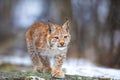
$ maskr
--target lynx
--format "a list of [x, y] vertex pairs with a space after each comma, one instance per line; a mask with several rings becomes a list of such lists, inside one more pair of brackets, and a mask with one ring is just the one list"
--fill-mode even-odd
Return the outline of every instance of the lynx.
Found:
[[[46, 23], [40, 22], [38, 22], [34, 23], [31, 27], [30, 26], [26, 32], [26, 39], [28, 51], [30, 55], [31, 59], [33, 63], [34, 69], [39, 72], [49, 72], [51, 73], [53, 77], [57, 77], [59, 78], [64, 77], [64, 72], [62, 70], [62, 66], [66, 58], [66, 55], [69, 42], [70, 42], [71, 36], [69, 32], [69, 27], [70, 21], [68, 20], [66, 20], [64, 24], [61, 26], [51, 22]], [[52, 57], [54, 58], [54, 62], [53, 67], [50, 63], [50, 60], [48, 60]]]

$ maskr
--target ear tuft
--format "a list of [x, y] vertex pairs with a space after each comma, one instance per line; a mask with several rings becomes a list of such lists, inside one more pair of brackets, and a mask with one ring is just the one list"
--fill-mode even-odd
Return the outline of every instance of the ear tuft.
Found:
[[52, 22], [48, 21], [49, 31], [50, 34], [54, 32], [55, 28], [54, 24]]
[[62, 27], [63, 28], [68, 31], [69, 31], [69, 27], [71, 22], [67, 17], [66, 20]]

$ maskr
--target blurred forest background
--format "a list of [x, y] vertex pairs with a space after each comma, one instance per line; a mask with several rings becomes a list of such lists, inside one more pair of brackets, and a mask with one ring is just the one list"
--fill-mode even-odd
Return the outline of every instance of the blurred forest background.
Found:
[[[13, 58], [13, 62], [16, 62], [17, 60], [16, 56], [18, 56], [22, 58], [18, 61], [22, 61], [24, 63], [27, 58], [28, 54], [26, 46], [25, 37], [25, 32], [28, 27], [32, 24], [37, 21], [48, 22], [48, 19], [49, 20], [61, 25], [65, 20], [66, 16], [67, 17], [72, 20], [71, 27], [71, 32], [72, 38], [68, 52], [68, 59], [75, 58], [75, 59], [79, 59], [81, 58], [86, 59], [98, 65], [103, 66], [115, 68], [120, 68], [120, 0], [0, 0], [0, 60], [1, 58], [0, 63], [3, 61], [5, 56], [9, 61], [12, 57]], [[21, 59], [25, 58], [25, 60]]]

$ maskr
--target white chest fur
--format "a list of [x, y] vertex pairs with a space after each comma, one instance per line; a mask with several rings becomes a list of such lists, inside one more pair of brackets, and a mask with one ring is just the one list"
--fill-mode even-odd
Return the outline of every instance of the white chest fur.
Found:
[[41, 55], [46, 56], [53, 57], [60, 54], [66, 54], [67, 50], [68, 49], [60, 49], [62, 50], [58, 49], [44, 49], [46, 50], [42, 50], [40, 53]]

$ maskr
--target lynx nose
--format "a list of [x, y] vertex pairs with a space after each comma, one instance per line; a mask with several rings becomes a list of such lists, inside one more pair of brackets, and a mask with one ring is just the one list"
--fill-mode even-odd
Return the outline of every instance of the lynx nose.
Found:
[[61, 42], [60, 45], [63, 46], [64, 46], [64, 42]]

